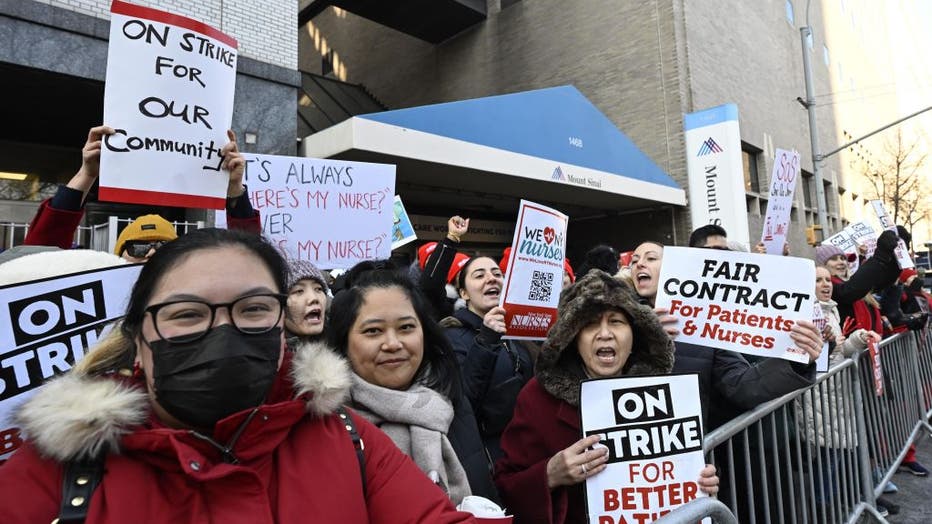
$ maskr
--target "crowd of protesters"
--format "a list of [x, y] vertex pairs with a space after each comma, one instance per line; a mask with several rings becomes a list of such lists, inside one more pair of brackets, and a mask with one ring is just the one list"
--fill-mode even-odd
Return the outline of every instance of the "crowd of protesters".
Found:
[[[67, 522], [72, 514], [91, 522], [302, 522], [308, 519], [330, 522], [471, 522], [478, 496], [500, 505], [519, 522], [586, 523], [584, 482], [605, 470], [608, 452], [595, 436], [582, 438], [578, 386], [589, 378], [685, 373], [697, 373], [704, 426], [707, 432], [761, 403], [813, 384], [823, 346], [832, 366], [888, 335], [927, 325], [930, 301], [915, 270], [900, 271], [894, 253], [898, 235], [882, 232], [873, 253], [852, 272], [848, 255], [830, 244], [817, 247], [815, 295], [826, 320], [824, 329], [805, 321], [794, 322], [790, 335], [808, 361], [761, 358], [680, 342], [677, 319], [655, 305], [665, 245], [648, 239], [622, 254], [609, 245], [594, 246], [575, 269], [567, 260], [556, 321], [542, 344], [504, 339], [506, 310], [500, 305], [508, 251], [499, 259], [463, 252], [461, 242], [469, 233], [469, 220], [452, 215], [444, 240], [423, 245], [410, 267], [385, 260], [361, 262], [335, 280], [306, 260], [289, 259], [259, 236], [259, 214], [250, 205], [243, 182], [245, 163], [230, 132], [223, 167], [229, 175], [227, 206], [229, 230], [207, 228], [178, 236], [170, 223], [157, 215], [140, 216], [120, 233], [113, 256], [144, 263], [121, 322], [67, 374], [52, 380], [18, 410], [16, 421], [27, 441], [0, 469], [0, 493], [17, 504], [0, 504], [0, 522]], [[24, 243], [66, 250], [82, 217], [86, 196], [97, 178], [102, 137], [114, 130], [103, 126], [90, 129], [79, 172], [40, 207]], [[690, 248], [735, 249], [720, 226], [702, 226], [689, 235]], [[852, 434], [823, 432], [806, 438], [820, 448], [853, 448]], [[715, 468], [707, 465], [695, 482], [711, 496], [720, 490]], [[919, 477], [929, 474], [911, 453], [902, 466]], [[29, 263], [30, 253], [0, 265]], [[880, 500], [886, 511], [896, 511], [893, 501]]]

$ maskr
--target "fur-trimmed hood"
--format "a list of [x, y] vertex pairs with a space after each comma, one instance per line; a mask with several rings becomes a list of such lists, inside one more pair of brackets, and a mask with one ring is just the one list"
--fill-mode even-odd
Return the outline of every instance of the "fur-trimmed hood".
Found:
[[624, 368], [624, 375], [644, 375], [669, 373], [673, 366], [673, 342], [665, 332], [656, 315], [651, 309], [638, 303], [634, 291], [624, 284], [601, 270], [592, 270], [564, 291], [560, 298], [557, 320], [550, 330], [537, 363], [536, 378], [545, 390], [556, 397], [574, 406], [579, 405], [579, 384], [587, 378], [575, 344], [576, 337], [581, 329], [608, 309], [617, 309], [624, 312], [632, 326], [633, 336], [632, 352]]
[[[14, 415], [14, 422], [42, 455], [61, 462], [97, 456], [102, 451], [118, 451], [121, 438], [135, 430], [149, 418], [151, 409], [147, 393], [140, 385], [107, 376], [91, 376], [75, 373], [69, 373], [48, 382], [20, 407]], [[322, 344], [305, 344], [298, 347], [290, 360], [290, 368], [286, 369], [287, 359], [279, 372], [279, 380], [286, 380], [293, 389], [293, 398], [304, 398], [308, 412], [316, 417], [332, 413], [347, 401], [352, 381], [349, 363]]]

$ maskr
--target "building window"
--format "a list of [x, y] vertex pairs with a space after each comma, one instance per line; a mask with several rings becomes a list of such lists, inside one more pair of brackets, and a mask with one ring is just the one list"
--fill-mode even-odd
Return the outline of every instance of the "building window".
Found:
[[791, 0], [786, 0], [785, 3], [786, 18], [788, 22], [791, 26], [795, 26], [794, 8]]
[[745, 188], [747, 192], [760, 193], [760, 181], [758, 167], [758, 163], [760, 155], [760, 151], [752, 146], [742, 143], [742, 159]]
[[824, 64], [828, 67], [830, 63], [829, 50], [826, 45], [823, 45], [823, 58]]
[[802, 189], [804, 205], [805, 208], [810, 209], [813, 207], [813, 175], [803, 170], [802, 175]]

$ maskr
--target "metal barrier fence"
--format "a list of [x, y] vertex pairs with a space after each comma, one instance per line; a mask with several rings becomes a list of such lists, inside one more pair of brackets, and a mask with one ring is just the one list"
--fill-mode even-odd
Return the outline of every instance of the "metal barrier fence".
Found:
[[[74, 245], [94, 250], [110, 252], [114, 250], [119, 231], [134, 220], [130, 218], [120, 218], [111, 215], [106, 223], [88, 226], [79, 226], [73, 238]], [[29, 223], [0, 222], [0, 250], [23, 244], [29, 229]], [[205, 223], [201, 221], [194, 222], [171, 222], [179, 236], [192, 230], [205, 227]]]
[[716, 499], [707, 497], [703, 497], [692, 501], [680, 507], [674, 512], [668, 514], [654, 521], [655, 524], [678, 524], [686, 522], [694, 523], [708, 517], [716, 524], [737, 524], [738, 522], [728, 507]]

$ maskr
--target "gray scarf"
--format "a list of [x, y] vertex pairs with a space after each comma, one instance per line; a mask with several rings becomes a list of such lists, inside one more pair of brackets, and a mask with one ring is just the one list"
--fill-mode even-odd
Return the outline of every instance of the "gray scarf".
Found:
[[441, 394], [424, 386], [413, 384], [408, 390], [400, 391], [374, 385], [353, 374], [353, 385], [351, 391], [352, 407], [362, 416], [377, 426], [392, 439], [401, 451], [410, 456], [421, 470], [430, 476], [432, 471], [436, 473], [454, 505], [458, 505], [464, 497], [471, 494], [466, 474], [447, 436], [454, 414], [451, 402]]

